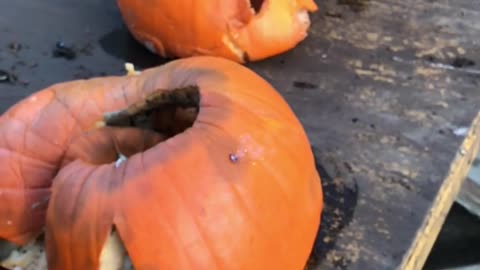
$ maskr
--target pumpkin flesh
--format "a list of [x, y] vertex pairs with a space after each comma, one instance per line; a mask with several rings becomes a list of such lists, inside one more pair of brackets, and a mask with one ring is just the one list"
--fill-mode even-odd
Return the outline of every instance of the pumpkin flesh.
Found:
[[[2, 116], [4, 122], [23, 122], [29, 127], [25, 135], [39, 140], [44, 144], [20, 144], [20, 149], [50, 165], [49, 174], [29, 175], [35, 180], [41, 177], [46, 187], [51, 186], [47, 212], [46, 235], [49, 269], [98, 269], [103, 248], [113, 228], [117, 233], [136, 269], [301, 269], [306, 263], [319, 225], [322, 206], [322, 193], [308, 140], [298, 120], [284, 101], [269, 84], [248, 70], [227, 60], [209, 57], [195, 57], [169, 63], [134, 76], [102, 78], [59, 84], [33, 95]], [[198, 90], [198, 98], [192, 103], [181, 101], [191, 87]], [[168, 102], [149, 103], [146, 101], [167, 97]], [[18, 222], [32, 219], [29, 212], [22, 212], [24, 216]], [[33, 235], [45, 224], [38, 220]], [[33, 103], [38, 110], [24, 109]], [[31, 194], [19, 187], [18, 194]], [[41, 154], [45, 152], [57, 154], [53, 157]], [[10, 144], [12, 154], [18, 145]], [[32, 164], [24, 162], [21, 168], [27, 168]], [[150, 118], [144, 122], [148, 109]]]

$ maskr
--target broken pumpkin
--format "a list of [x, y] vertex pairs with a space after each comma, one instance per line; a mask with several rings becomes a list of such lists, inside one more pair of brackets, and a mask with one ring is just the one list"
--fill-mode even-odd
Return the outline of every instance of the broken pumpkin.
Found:
[[299, 270], [306, 264], [319, 226], [322, 207], [322, 191], [308, 139], [301, 124], [285, 101], [265, 80], [241, 65], [222, 58], [203, 56], [176, 60], [162, 66], [124, 76], [98, 78], [60, 83], [38, 92], [17, 103], [0, 117], [0, 237], [21, 245], [33, 239], [42, 232], [44, 226], [49, 270], [120, 269], [127, 254], [135, 269], [250, 270], [278, 269]]
[[207, 55], [224, 57], [240, 62], [261, 60], [290, 50], [306, 38], [310, 23], [309, 12], [315, 12], [318, 8], [313, 0], [196, 0], [178, 0], [174, 1], [166, 0], [140, 1], [134, 0], [117, 0], [118, 6], [126, 25], [135, 38], [152, 51], [164, 57], [186, 57], [198, 55]]

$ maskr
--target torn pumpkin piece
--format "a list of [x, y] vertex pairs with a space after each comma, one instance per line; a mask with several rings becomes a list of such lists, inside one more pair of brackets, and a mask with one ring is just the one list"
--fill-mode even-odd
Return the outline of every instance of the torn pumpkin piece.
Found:
[[309, 12], [315, 12], [318, 8], [313, 0], [231, 0], [227, 1], [181, 0], [176, 1], [160, 0], [149, 1], [123, 0], [116, 0], [125, 23], [133, 36], [143, 44], [151, 51], [165, 57], [187, 57], [195, 55], [207, 55], [224, 57], [238, 62], [255, 61], [260, 60], [283, 53], [295, 47], [306, 38], [310, 23]]

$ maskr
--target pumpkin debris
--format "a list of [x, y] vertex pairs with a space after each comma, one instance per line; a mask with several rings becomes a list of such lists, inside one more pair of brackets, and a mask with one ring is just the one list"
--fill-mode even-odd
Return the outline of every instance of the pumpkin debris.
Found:
[[0, 70], [0, 83], [13, 83], [17, 81], [17, 76], [14, 74], [10, 72], [4, 70]]
[[124, 64], [125, 70], [127, 71], [127, 75], [137, 75], [141, 73], [140, 71], [136, 71], [134, 65], [132, 63], [128, 63], [128, 62]]
[[63, 42], [59, 41], [61, 42], [57, 42], [52, 52], [53, 57], [58, 58], [64, 58], [68, 60], [72, 60], [76, 58], [76, 53], [73, 48], [69, 47]]
[[[118, 7], [128, 29], [139, 42], [150, 51], [166, 58], [178, 57], [182, 58], [201, 55], [219, 56], [243, 63], [250, 61], [256, 61], [280, 54], [292, 49], [305, 39], [310, 25], [309, 12], [314, 12], [318, 10], [317, 4], [312, 0], [237, 0], [227, 1], [219, 6], [214, 2], [191, 1], [181, 0], [174, 1], [158, 0], [143, 2], [132, 0], [117, 0]], [[183, 13], [178, 10], [188, 9], [193, 15], [185, 17]], [[194, 19], [195, 18], [209, 18], [208, 22]]]

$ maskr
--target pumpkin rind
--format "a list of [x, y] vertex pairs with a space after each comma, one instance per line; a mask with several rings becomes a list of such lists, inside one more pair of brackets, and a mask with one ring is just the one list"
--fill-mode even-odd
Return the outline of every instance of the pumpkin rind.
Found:
[[[0, 167], [10, 177], [0, 182], [1, 191], [8, 185], [28, 200], [17, 199], [0, 206], [0, 221], [13, 220], [31, 236], [36, 235], [44, 224], [41, 217], [47, 209], [46, 235], [49, 266], [52, 270], [97, 269], [102, 248], [112, 228], [118, 233], [136, 269], [193, 269], [218, 270], [302, 269], [308, 259], [320, 221], [322, 206], [322, 190], [307, 137], [300, 123], [284, 100], [269, 84], [247, 68], [224, 59], [212, 57], [194, 57], [171, 62], [163, 66], [147, 70], [138, 75], [102, 78], [58, 84], [37, 93], [19, 103], [3, 115], [0, 121], [4, 154], [0, 157], [10, 165]], [[122, 109], [157, 91], [166, 91], [196, 85], [200, 92], [200, 109], [193, 126], [181, 133], [164, 141], [163, 136], [132, 128], [105, 127], [91, 130], [104, 113]], [[99, 161], [94, 157], [108, 152], [103, 146], [112, 143], [115, 136], [118, 143], [124, 145], [130, 140], [139, 141], [137, 152], [122, 163]], [[26, 179], [45, 189], [44, 198], [52, 185], [48, 211], [45, 204], [32, 213], [28, 204], [36, 198], [23, 183]], [[14, 140], [9, 128], [19, 123], [23, 125], [22, 133], [27, 140]], [[21, 231], [8, 231], [1, 229], [0, 236], [15, 240], [22, 236]], [[6, 159], [12, 155], [29, 155], [31, 160]], [[8, 216], [8, 209], [16, 206], [20, 214]], [[12, 168], [24, 168], [18, 175]], [[23, 224], [34, 220], [34, 225]]]
[[186, 57], [198, 55], [207, 55], [224, 57], [238, 62], [255, 61], [267, 58], [290, 50], [306, 38], [310, 22], [308, 12], [315, 12], [318, 8], [313, 0], [264, 0], [261, 8], [257, 14], [250, 5], [250, 0], [179, 0], [175, 1], [163, 0], [146, 1], [126, 0], [117, 0], [118, 6], [125, 22], [132, 35], [153, 52], [165, 57]]

